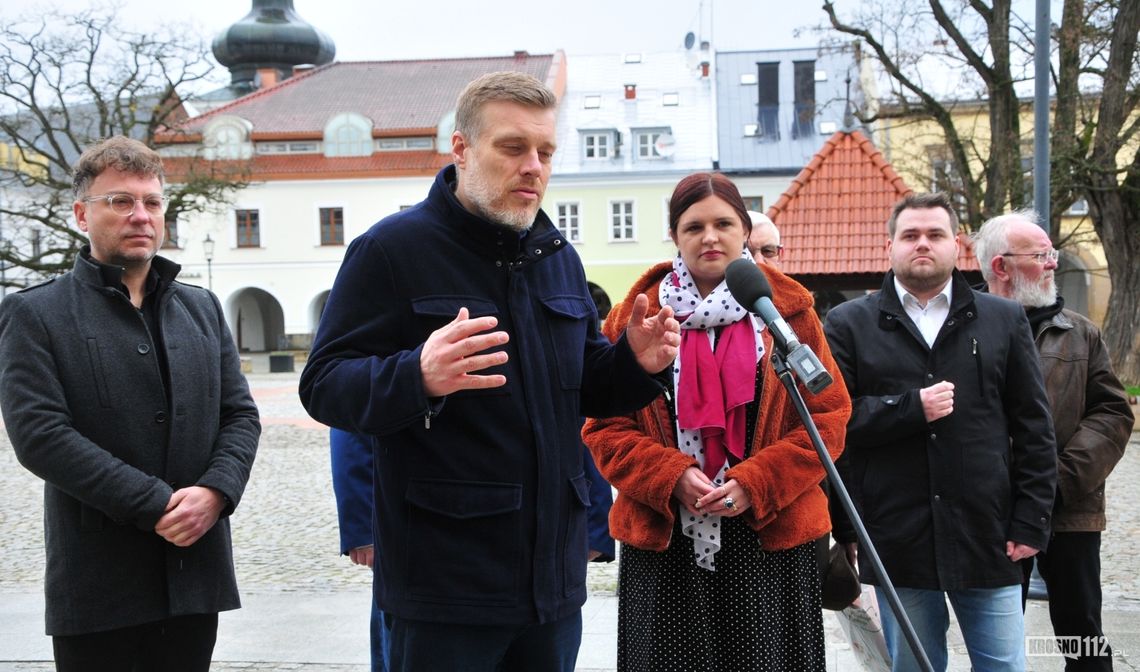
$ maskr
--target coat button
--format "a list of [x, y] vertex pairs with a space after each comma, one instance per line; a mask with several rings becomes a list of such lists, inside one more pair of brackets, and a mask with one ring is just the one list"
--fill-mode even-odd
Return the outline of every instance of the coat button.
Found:
[[933, 374], [931, 373], [927, 373], [925, 377], [929, 380], [933, 379]]
[[154, 414], [154, 419], [155, 423], [160, 424], [164, 423], [167, 417], [165, 411], [159, 411]]
[[930, 439], [932, 440], [936, 440], [937, 436], [936, 433], [931, 433], [930, 435]]
[[934, 501], [936, 502], [940, 502], [940, 495], [937, 495], [937, 493], [934, 497]]
[[137, 347], [138, 353], [144, 355], [149, 353], [150, 349], [149, 344], [144, 343], [140, 343]]

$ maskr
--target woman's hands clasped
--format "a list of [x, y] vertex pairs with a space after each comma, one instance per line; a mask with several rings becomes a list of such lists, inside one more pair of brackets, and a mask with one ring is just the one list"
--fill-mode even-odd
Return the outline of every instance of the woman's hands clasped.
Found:
[[674, 488], [672, 495], [679, 502], [683, 509], [694, 515], [706, 514], [727, 517], [736, 517], [751, 507], [750, 497], [735, 479], [731, 479], [721, 486], [715, 486], [698, 467], [689, 467], [684, 472]]

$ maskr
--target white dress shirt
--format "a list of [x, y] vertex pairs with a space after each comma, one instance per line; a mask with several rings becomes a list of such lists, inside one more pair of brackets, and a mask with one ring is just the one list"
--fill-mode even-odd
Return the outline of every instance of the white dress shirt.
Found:
[[917, 327], [928, 345], [932, 346], [937, 335], [949, 314], [952, 283], [948, 280], [940, 292], [924, 304], [920, 303], [917, 298], [906, 290], [895, 276], [894, 284], [901, 303], [906, 313]]

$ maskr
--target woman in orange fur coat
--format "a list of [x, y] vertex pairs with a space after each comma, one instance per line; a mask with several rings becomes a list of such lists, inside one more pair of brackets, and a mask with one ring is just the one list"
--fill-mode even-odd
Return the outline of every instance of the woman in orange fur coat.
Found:
[[[613, 339], [624, 330], [638, 293], [650, 296], [650, 314], [669, 304], [681, 322], [682, 338], [678, 360], [662, 373], [663, 394], [651, 405], [633, 415], [588, 421], [582, 434], [603, 475], [619, 491], [610, 516], [611, 535], [620, 541], [618, 670], [664, 672], [824, 671], [825, 667], [819, 572], [814, 541], [830, 530], [826, 497], [819, 485], [825, 474], [809, 437], [769, 361], [774, 342], [761, 321], [735, 302], [724, 283], [726, 265], [740, 258], [751, 258], [744, 246], [752, 226], [736, 185], [719, 173], [697, 173], [679, 182], [669, 203], [670, 234], [679, 251], [675, 259], [650, 268], [606, 319], [605, 332]], [[841, 452], [851, 405], [806, 289], [771, 266], [761, 266], [772, 287], [774, 304], [804, 344], [810, 346], [836, 382], [816, 396], [804, 395], [823, 440], [834, 459]]]

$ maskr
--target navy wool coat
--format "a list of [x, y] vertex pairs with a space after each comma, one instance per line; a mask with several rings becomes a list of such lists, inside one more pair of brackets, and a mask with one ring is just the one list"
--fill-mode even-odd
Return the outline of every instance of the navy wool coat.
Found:
[[[46, 615], [48, 635], [76, 635], [141, 624], [179, 615], [211, 613], [240, 607], [233, 566], [228, 516], [239, 502], [251, 470], [260, 433], [258, 413], [240, 370], [238, 355], [217, 299], [207, 290], [173, 281], [180, 267], [158, 256], [153, 266], [168, 282], [158, 301], [163, 344], [169, 368], [169, 404], [148, 325], [123, 292], [104, 285], [99, 268], [81, 254], [72, 271], [52, 281], [8, 296], [0, 305], [0, 402], [7, 431], [20, 463], [45, 481]], [[192, 484], [218, 489], [230, 501], [216, 525], [191, 547], [178, 548], [153, 531], [174, 490]]]
[[[614, 345], [597, 332], [597, 315], [578, 256], [542, 211], [526, 235], [469, 214], [453, 194], [454, 166], [440, 171], [426, 201], [380, 221], [350, 245], [324, 311], [300, 385], [301, 400], [313, 418], [335, 427], [374, 436], [376, 599], [383, 611], [404, 618], [448, 623], [517, 625], [561, 619], [579, 610], [586, 597], [587, 509], [591, 498], [582, 460], [581, 416], [628, 412], [649, 402], [661, 387], [639, 367], [624, 338]], [[494, 315], [511, 339], [504, 346], [510, 361], [489, 371], [507, 377], [504, 387], [461, 391], [440, 399], [428, 398], [421, 383], [420, 352], [430, 333], [453, 321], [462, 306], [474, 317]]]

